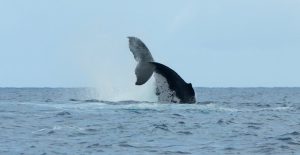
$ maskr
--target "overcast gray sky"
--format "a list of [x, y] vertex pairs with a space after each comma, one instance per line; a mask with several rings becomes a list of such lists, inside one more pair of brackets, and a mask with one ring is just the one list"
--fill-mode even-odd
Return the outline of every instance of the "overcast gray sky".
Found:
[[0, 2], [0, 87], [50, 87], [105, 86], [117, 86], [126, 83], [134, 84], [135, 78], [134, 74], [135, 62], [128, 48], [127, 36], [136, 36], [143, 40], [151, 51], [155, 60], [169, 66], [179, 73], [187, 82], [191, 82], [194, 86], [209, 87], [247, 87], [266, 86], [270, 87], [283, 86], [300, 86], [300, 0], [251, 0], [247, 1], [233, 0], [215, 0], [203, 1], [198, 0], [190, 1], [186, 0], [144, 1], [137, 0], [121, 1], [112, 0], [106, 1], [46, 0], [42, 1], [36, 0], [10, 0]]

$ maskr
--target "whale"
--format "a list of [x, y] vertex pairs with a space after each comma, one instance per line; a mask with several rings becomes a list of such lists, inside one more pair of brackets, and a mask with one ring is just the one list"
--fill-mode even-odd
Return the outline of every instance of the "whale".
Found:
[[139, 38], [135, 37], [128, 37], [129, 41], [129, 48], [133, 55], [137, 63], [135, 70], [136, 80], [135, 85], [142, 85], [146, 83], [154, 75], [155, 83], [155, 93], [157, 96], [159, 102], [170, 103], [179, 103], [183, 104], [196, 103], [195, 92], [191, 83], [185, 82], [174, 70], [167, 66], [161, 63], [155, 61], [152, 56], [149, 49], [147, 47]]

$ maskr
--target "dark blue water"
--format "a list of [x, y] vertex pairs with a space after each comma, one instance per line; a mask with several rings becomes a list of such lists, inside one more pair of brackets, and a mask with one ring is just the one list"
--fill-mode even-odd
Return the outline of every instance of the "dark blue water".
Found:
[[71, 89], [57, 88], [53, 89], [47, 88], [0, 88], [0, 154], [94, 154], [219, 154], [300, 154], [300, 88], [196, 88], [198, 103], [193, 105], [169, 104], [135, 101], [124, 101], [116, 102], [95, 100], [95, 90], [85, 88]]

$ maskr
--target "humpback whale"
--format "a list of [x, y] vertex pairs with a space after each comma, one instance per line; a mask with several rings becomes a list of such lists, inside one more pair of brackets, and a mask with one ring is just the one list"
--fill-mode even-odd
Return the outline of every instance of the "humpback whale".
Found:
[[149, 50], [143, 42], [139, 38], [133, 37], [128, 37], [129, 41], [129, 48], [138, 64], [135, 69], [135, 73], [137, 78], [136, 85], [142, 85], [148, 81], [153, 74], [154, 74], [155, 83], [156, 87], [156, 94], [158, 97], [159, 102], [185, 103], [195, 103], [196, 101], [195, 97], [195, 93], [191, 83], [187, 83], [173, 70], [167, 66], [157, 62], [155, 62]]

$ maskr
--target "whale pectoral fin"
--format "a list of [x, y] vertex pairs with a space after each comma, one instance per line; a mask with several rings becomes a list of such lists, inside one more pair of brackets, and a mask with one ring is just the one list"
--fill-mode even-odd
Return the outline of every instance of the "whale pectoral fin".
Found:
[[148, 81], [152, 75], [154, 71], [154, 67], [148, 63], [142, 63], [142, 62], [138, 64], [135, 70], [135, 75], [136, 73], [137, 80], [135, 84], [138, 85], [142, 85]]
[[129, 41], [129, 46], [130, 50], [133, 54], [135, 59], [138, 63], [136, 69], [135, 68], [135, 73], [137, 78], [136, 85], [142, 85], [148, 81], [152, 75], [154, 71], [154, 66], [149, 64], [148, 62], [152, 62], [153, 60], [153, 58], [150, 52], [146, 46], [139, 38], [133, 37], [128, 37]]
[[[159, 92], [167, 92], [163, 94], [164, 95], [158, 94], [160, 95], [158, 99], [161, 100], [167, 100], [171, 102], [182, 103], [194, 103], [196, 102], [195, 93], [191, 83], [186, 83], [175, 71], [168, 67], [162, 64], [155, 62], [150, 62], [148, 63], [155, 67], [154, 71], [156, 76], [155, 76], [157, 87], [163, 90]], [[168, 97], [163, 97], [168, 95], [172, 95]]]
[[139, 38], [133, 37], [128, 37], [129, 41], [129, 48], [130, 50], [133, 54], [136, 61], [141, 62], [146, 62], [153, 61], [153, 58], [150, 52], [146, 46]]

